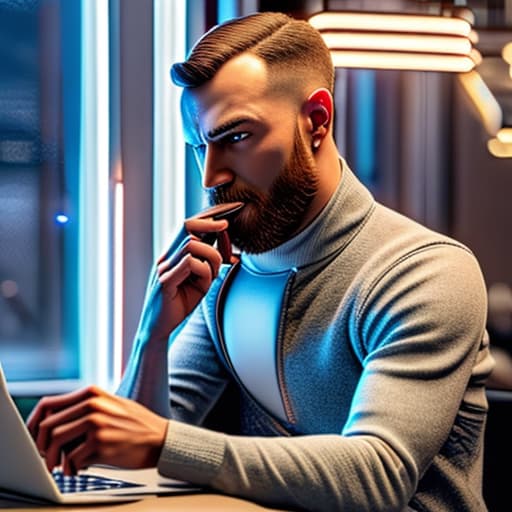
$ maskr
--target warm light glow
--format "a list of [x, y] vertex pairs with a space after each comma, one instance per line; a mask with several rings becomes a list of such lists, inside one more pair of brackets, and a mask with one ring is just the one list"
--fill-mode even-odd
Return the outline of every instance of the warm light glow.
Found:
[[502, 51], [502, 56], [505, 61], [512, 66], [512, 42], [508, 42], [504, 47]]
[[375, 32], [394, 32], [455, 35], [469, 37], [472, 29], [471, 24], [466, 20], [459, 18], [431, 15], [361, 12], [332, 12], [323, 12], [312, 16], [309, 21], [314, 27], [321, 31], [328, 30], [338, 30], [357, 31], [361, 30]]
[[334, 50], [339, 50], [343, 49], [354, 50], [406, 51], [432, 53], [469, 55], [472, 49], [471, 43], [468, 38], [450, 36], [424, 35], [411, 34], [385, 33], [375, 33], [370, 36], [366, 33], [358, 32], [323, 32], [322, 36], [329, 49]]
[[475, 67], [481, 64], [483, 59], [481, 53], [475, 48], [473, 48], [470, 53], [470, 56], [475, 65]]
[[487, 144], [488, 149], [490, 153], [494, 156], [498, 158], [512, 158], [512, 144], [508, 143], [502, 143], [498, 138], [494, 138], [489, 140]]
[[463, 73], [472, 70], [475, 64], [473, 60], [466, 56], [424, 54], [420, 53], [364, 51], [339, 51], [333, 50], [331, 53], [333, 64], [337, 67], [377, 69], [391, 69], [404, 70], [452, 72], [459, 72]]
[[337, 12], [329, 11], [314, 15], [308, 21], [320, 31], [337, 67], [452, 72], [464, 73], [474, 69], [481, 61], [481, 54], [473, 48], [472, 39], [476, 36], [469, 22], [461, 18], [438, 15], [427, 15], [365, 12]]
[[468, 37], [468, 38], [474, 46], [475, 45], [479, 42], [479, 36], [477, 31], [473, 29], [472, 29]]
[[500, 129], [497, 134], [497, 139], [501, 142], [505, 144], [512, 144], [512, 127], [506, 127]]
[[475, 71], [459, 75], [459, 81], [469, 96], [472, 102], [478, 111], [486, 130], [490, 135], [494, 136], [498, 133], [502, 126], [503, 114], [500, 106], [493, 94], [487, 86], [479, 73]]
[[512, 42], [508, 42], [504, 47], [502, 51], [502, 56], [505, 61], [510, 65], [509, 72], [510, 77], [512, 78]]

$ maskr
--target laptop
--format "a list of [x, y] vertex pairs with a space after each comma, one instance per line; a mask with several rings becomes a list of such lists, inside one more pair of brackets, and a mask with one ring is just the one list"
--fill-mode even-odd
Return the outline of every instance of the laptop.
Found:
[[60, 470], [49, 472], [8, 390], [4, 373], [0, 363], [0, 498], [4, 498], [36, 503], [80, 504], [134, 501], [153, 496], [199, 492], [201, 489], [183, 481], [165, 478], [159, 475], [156, 468], [140, 470], [127, 470], [98, 466], [80, 472], [75, 477], [64, 476]]

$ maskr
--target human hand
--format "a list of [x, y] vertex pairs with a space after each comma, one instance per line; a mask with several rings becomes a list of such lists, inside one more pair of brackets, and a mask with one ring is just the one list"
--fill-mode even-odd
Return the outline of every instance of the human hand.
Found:
[[95, 386], [91, 386], [74, 392], [62, 395], [42, 398], [32, 412], [27, 421], [27, 425], [39, 451], [45, 457], [46, 465], [50, 471], [56, 466], [62, 465], [65, 474], [72, 474], [93, 464], [107, 464], [130, 469], [150, 467], [156, 466], [166, 435], [168, 420], [157, 415], [137, 402], [108, 393]]
[[[142, 340], [157, 339], [166, 341], [169, 335], [197, 305], [207, 292], [218, 273], [221, 263], [232, 261], [230, 241], [226, 231], [228, 226], [227, 218], [242, 207], [244, 203], [228, 203], [214, 206], [186, 220], [180, 240], [158, 259], [150, 282], [141, 317], [137, 337]], [[212, 246], [217, 239], [217, 248]]]

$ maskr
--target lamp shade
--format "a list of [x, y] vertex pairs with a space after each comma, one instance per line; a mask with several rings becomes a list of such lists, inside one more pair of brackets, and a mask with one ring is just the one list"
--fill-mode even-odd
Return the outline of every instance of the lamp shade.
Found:
[[477, 71], [473, 70], [464, 74], [460, 74], [458, 78], [463, 88], [466, 92], [476, 109], [486, 130], [489, 135], [496, 136], [498, 132], [502, 127], [503, 119], [503, 114], [500, 105], [480, 74]]
[[506, 143], [497, 138], [492, 138], [487, 142], [487, 147], [490, 153], [497, 158], [512, 158], [512, 143]]
[[482, 57], [473, 46], [474, 33], [470, 22], [460, 17], [438, 15], [358, 12], [350, 11], [326, 11], [313, 15], [309, 20], [310, 24], [320, 32], [331, 53], [334, 65], [338, 67], [459, 72], [468, 72], [476, 66]]
[[512, 42], [509, 42], [503, 47], [502, 54], [503, 59], [507, 62], [510, 67], [509, 70], [509, 74], [512, 79]]
[[512, 42], [509, 42], [503, 47], [502, 54], [503, 59], [510, 65], [512, 66]]

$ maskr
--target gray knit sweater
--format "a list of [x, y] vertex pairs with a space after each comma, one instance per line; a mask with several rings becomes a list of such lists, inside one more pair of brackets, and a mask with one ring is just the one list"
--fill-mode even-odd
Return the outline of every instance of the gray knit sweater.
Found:
[[[276, 274], [287, 273], [280, 295], [281, 311], [270, 339], [275, 370], [255, 359], [253, 369], [237, 368], [237, 361], [244, 363], [244, 351], [235, 354], [236, 343], [254, 343], [253, 327], [247, 326], [247, 339], [242, 329], [234, 346], [222, 311], [239, 270], [225, 268], [200, 305], [171, 338], [169, 375], [172, 418], [158, 465], [160, 473], [281, 508], [317, 511], [483, 511], [482, 484], [483, 432], [487, 408], [484, 381], [492, 366], [485, 333], [486, 290], [478, 264], [468, 248], [378, 204], [343, 161], [343, 177], [336, 193], [318, 217], [298, 236], [274, 250], [258, 255], [242, 255], [242, 269], [253, 279], [240, 303], [250, 309], [255, 285]], [[230, 381], [239, 391], [239, 401], [227, 405], [239, 411], [240, 420], [233, 435], [201, 427], [205, 418]], [[253, 377], [260, 370], [261, 384]], [[261, 340], [262, 346], [269, 346], [269, 340]]]

